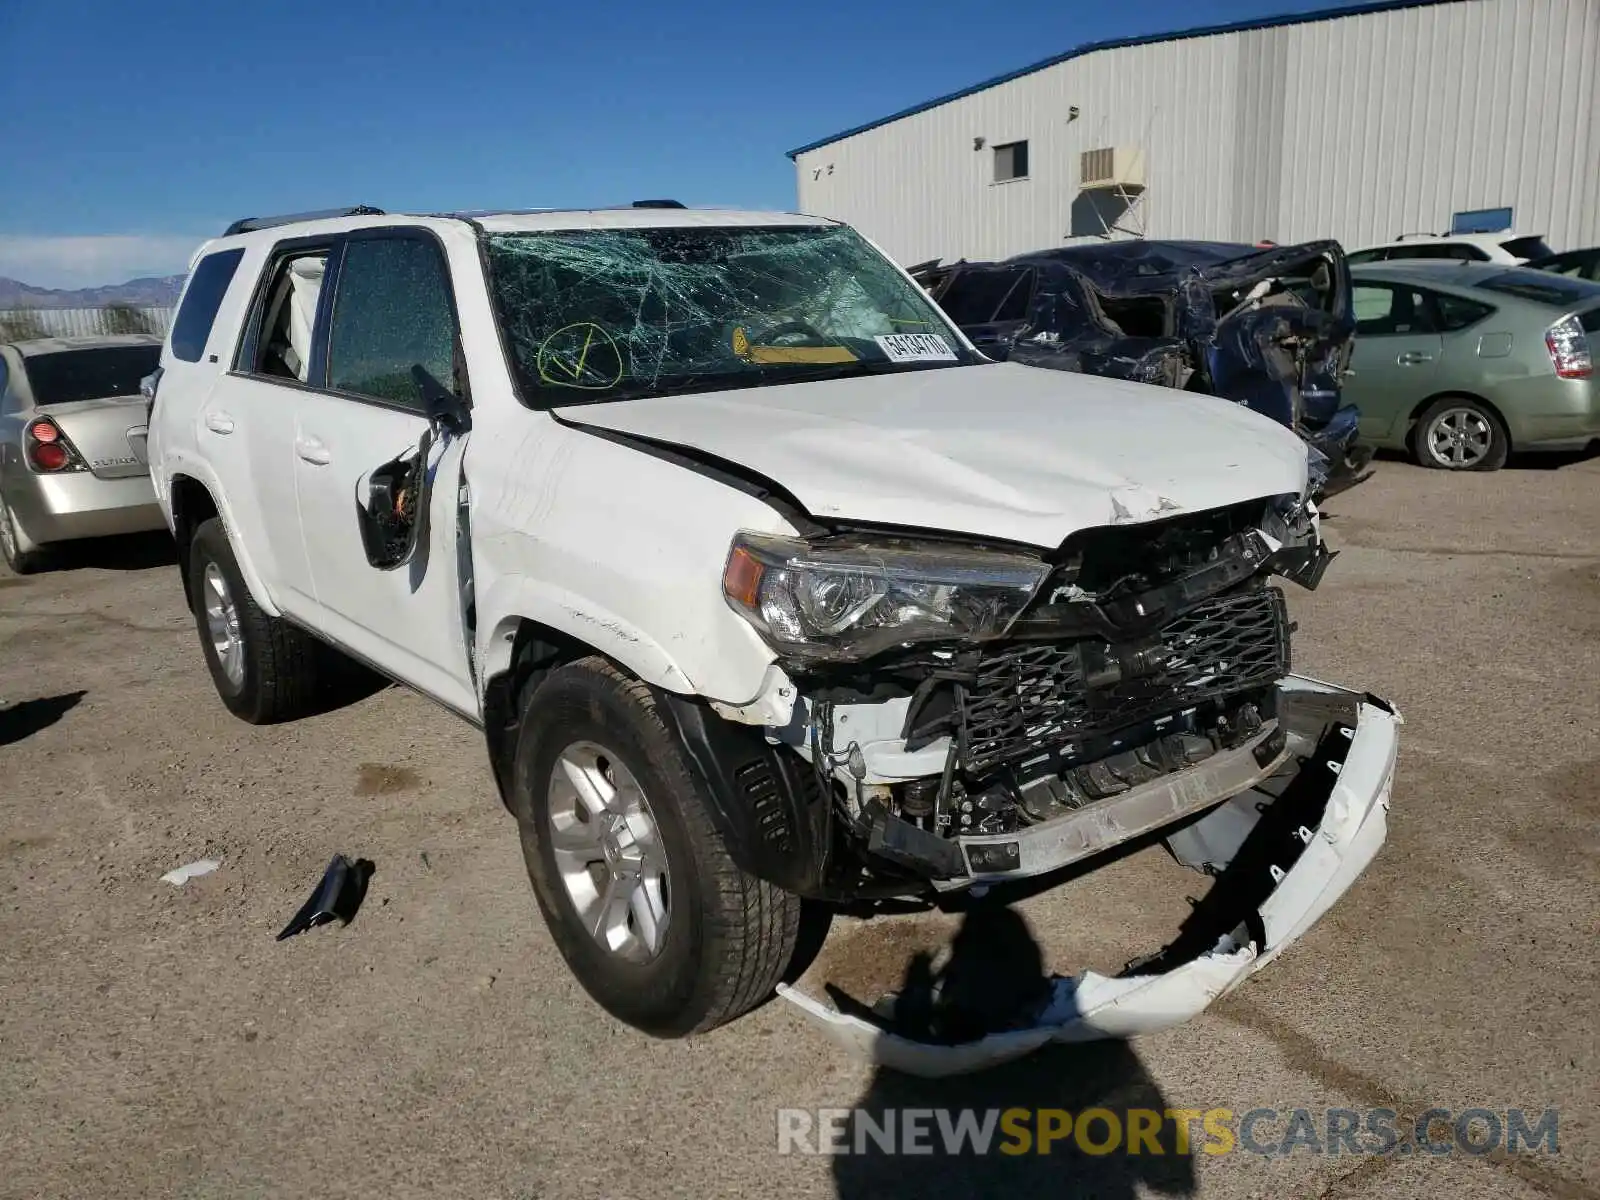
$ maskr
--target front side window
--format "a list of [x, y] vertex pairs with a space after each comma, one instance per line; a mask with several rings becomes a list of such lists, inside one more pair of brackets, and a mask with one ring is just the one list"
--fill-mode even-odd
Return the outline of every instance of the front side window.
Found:
[[1396, 285], [1361, 282], [1353, 286], [1352, 303], [1357, 323], [1357, 337], [1404, 335], [1433, 332], [1427, 317], [1424, 297], [1414, 289]]
[[36, 408], [85, 400], [139, 395], [140, 380], [159, 366], [160, 346], [151, 344], [62, 351], [25, 357], [23, 363]]
[[673, 227], [489, 234], [486, 246], [492, 297], [523, 401], [539, 408], [904, 370], [951, 367], [983, 361], [966, 349], [927, 296], [847, 226]]
[[326, 247], [284, 253], [275, 260], [261, 315], [259, 335], [241, 351], [253, 360], [242, 364], [244, 370], [257, 374], [304, 383], [309, 381], [312, 367], [312, 341], [328, 255]]
[[1577, 255], [1556, 257], [1549, 261], [1529, 264], [1549, 273], [1581, 279], [1600, 280], [1600, 253], [1589, 255]]
[[454, 377], [456, 326], [446, 264], [434, 242], [413, 237], [353, 240], [347, 245], [339, 274], [328, 338], [327, 387], [420, 410], [424, 404], [412, 370], [419, 365], [446, 387], [460, 387]]

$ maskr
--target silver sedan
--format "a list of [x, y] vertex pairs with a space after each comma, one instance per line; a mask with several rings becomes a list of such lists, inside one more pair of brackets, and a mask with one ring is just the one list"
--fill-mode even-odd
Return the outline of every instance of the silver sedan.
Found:
[[162, 339], [147, 335], [34, 339], [0, 344], [0, 550], [11, 570], [25, 574], [43, 567], [51, 543], [160, 529], [166, 526], [154, 495], [145, 454], [147, 411], [138, 383], [157, 368]]

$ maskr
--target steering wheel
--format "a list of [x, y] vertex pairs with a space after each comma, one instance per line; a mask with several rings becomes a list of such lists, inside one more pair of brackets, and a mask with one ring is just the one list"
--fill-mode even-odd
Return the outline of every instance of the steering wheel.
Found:
[[775, 325], [750, 338], [752, 345], [772, 345], [775, 338], [794, 333], [804, 334], [818, 341], [826, 343], [834, 341], [810, 324], [801, 320], [788, 320]]

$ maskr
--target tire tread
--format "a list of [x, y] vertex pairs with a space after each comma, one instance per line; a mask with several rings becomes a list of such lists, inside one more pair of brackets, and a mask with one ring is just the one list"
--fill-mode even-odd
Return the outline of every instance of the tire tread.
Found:
[[[801, 898], [747, 873], [734, 862], [682, 755], [674, 752], [651, 765], [672, 777], [681, 815], [702, 866], [701, 877], [712, 893], [703, 897], [704, 965], [686, 1022], [670, 1032], [687, 1034], [702, 1033], [733, 1020], [754, 1008], [770, 995], [790, 962], [799, 935]], [[537, 703], [537, 694], [560, 676], [586, 675], [610, 690], [648, 724], [641, 741], [673, 747], [674, 736], [657, 711], [657, 701], [650, 688], [602, 657], [594, 656], [568, 664], [546, 678], [522, 700], [525, 712]]]

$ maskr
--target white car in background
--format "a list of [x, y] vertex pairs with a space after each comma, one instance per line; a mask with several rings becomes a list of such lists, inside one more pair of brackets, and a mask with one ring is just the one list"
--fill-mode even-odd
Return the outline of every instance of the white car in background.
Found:
[[[174, 531], [206, 662], [226, 706], [248, 722], [280, 721], [315, 709], [322, 672], [343, 653], [369, 664], [478, 726], [554, 942], [590, 995], [623, 1022], [668, 1037], [731, 1021], [775, 991], [797, 945], [800, 904], [960, 892], [1095, 862], [1137, 837], [1161, 836], [1178, 859], [1219, 878], [1176, 940], [1134, 972], [1063, 980], [1047, 1008], [1010, 1015], [1038, 1039], [1123, 1036], [1183, 1022], [1291, 944], [1352, 884], [1384, 841], [1399, 718], [1382, 700], [1289, 673], [1290, 624], [1278, 579], [1314, 588], [1327, 565], [1302, 442], [1287, 428], [1222, 399], [985, 360], [907, 274], [846, 225], [798, 214], [698, 211], [653, 201], [619, 210], [415, 216], [348, 210], [332, 217], [246, 220], [199, 251], [155, 383], [149, 448], [157, 493]], [[808, 997], [785, 992], [841, 1041], [932, 1073], [953, 1063]], [[963, 1050], [962, 1063], [1025, 1052], [1014, 1021], [993, 1047]]]
[[1469, 262], [1492, 262], [1513, 266], [1553, 254], [1542, 235], [1522, 235], [1509, 230], [1496, 233], [1482, 233], [1439, 235], [1424, 233], [1407, 234], [1394, 241], [1364, 248], [1348, 254], [1347, 261], [1352, 266], [1371, 262], [1419, 259], [1450, 259]]

